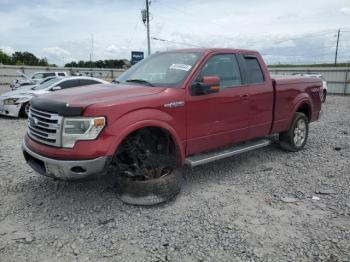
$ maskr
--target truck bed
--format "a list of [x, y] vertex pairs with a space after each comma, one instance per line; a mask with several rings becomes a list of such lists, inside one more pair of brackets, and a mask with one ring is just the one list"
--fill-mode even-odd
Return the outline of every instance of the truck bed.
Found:
[[272, 131], [272, 133], [277, 133], [282, 132], [288, 129], [291, 123], [295, 109], [294, 107], [304, 101], [308, 104], [308, 108], [305, 108], [305, 113], [309, 119], [309, 123], [315, 121], [319, 118], [319, 113], [321, 109], [322, 80], [314, 77], [306, 77], [282, 75], [272, 75], [271, 77], [274, 84], [275, 100], [274, 121]]
[[294, 84], [315, 84], [322, 83], [320, 79], [313, 77], [306, 77], [287, 75], [271, 75], [272, 80], [276, 82], [277, 85]]

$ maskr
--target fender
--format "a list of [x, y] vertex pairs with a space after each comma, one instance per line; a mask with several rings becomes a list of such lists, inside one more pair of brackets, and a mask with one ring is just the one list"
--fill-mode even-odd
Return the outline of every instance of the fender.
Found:
[[292, 110], [291, 111], [289, 119], [290, 119], [290, 122], [288, 126], [290, 126], [293, 120], [293, 117], [294, 115], [297, 111], [303, 104], [307, 104], [308, 107], [310, 111], [309, 116], [307, 116], [310, 121], [311, 119], [313, 110], [312, 106], [311, 99], [307, 93], [302, 93], [295, 97], [295, 98], [293, 102], [294, 106]]
[[20, 98], [18, 101], [18, 102], [23, 104], [24, 103], [31, 101], [31, 99], [34, 97], [22, 97], [24, 98]]
[[[159, 127], [167, 131], [171, 136], [174, 141], [176, 148], [178, 151], [180, 159], [180, 163], [183, 164], [185, 159], [185, 152], [181, 137], [177, 131], [175, 127], [177, 123], [175, 121], [172, 116], [162, 111], [155, 109], [138, 109], [140, 110], [133, 111], [126, 114], [112, 123], [111, 126], [106, 129], [107, 133], [115, 137], [108, 150], [108, 155], [113, 155], [122, 141], [131, 133], [141, 128], [146, 127]], [[181, 126], [177, 128], [185, 128]]]

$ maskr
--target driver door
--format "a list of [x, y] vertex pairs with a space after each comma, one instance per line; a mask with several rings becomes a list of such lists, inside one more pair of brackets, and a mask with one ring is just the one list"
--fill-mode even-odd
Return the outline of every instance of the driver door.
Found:
[[242, 84], [242, 78], [235, 54], [218, 54], [210, 56], [195, 80], [200, 82], [204, 76], [216, 76], [220, 78], [220, 92], [212, 94], [194, 95], [189, 92], [186, 103], [187, 111], [187, 155], [198, 153], [223, 146], [232, 143], [243, 141], [249, 136], [249, 127], [250, 121], [248, 97], [246, 88]]

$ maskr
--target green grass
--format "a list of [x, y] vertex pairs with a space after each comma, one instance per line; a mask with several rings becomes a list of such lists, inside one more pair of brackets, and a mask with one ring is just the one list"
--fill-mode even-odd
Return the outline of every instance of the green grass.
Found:
[[[318, 64], [278, 64], [268, 65], [269, 68], [273, 68], [290, 67], [335, 67], [334, 63], [322, 63]], [[339, 63], [335, 66], [338, 67], [346, 67], [350, 66], [350, 63]]]

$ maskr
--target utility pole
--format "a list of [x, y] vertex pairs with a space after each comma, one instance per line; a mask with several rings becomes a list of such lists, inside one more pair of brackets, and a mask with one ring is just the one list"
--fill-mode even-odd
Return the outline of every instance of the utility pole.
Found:
[[339, 42], [340, 34], [340, 30], [339, 28], [337, 35], [336, 49], [335, 54], [335, 63], [334, 63], [336, 67], [337, 63], [338, 51]]
[[141, 12], [142, 20], [145, 25], [147, 29], [147, 43], [148, 51], [147, 49], [148, 57], [151, 53], [150, 40], [150, 28], [149, 21], [150, 23], [149, 14], [149, 7], [152, 1], [146, 0], [146, 9], [142, 9]]
[[149, 56], [151, 52], [150, 41], [150, 33], [149, 18], [149, 0], [146, 0], [146, 15], [147, 31], [147, 36], [148, 52], [148, 56]]
[[90, 58], [90, 68], [94, 67], [93, 66], [93, 57], [94, 53], [93, 55], [94, 49], [94, 43], [93, 34], [91, 34], [91, 43]]

